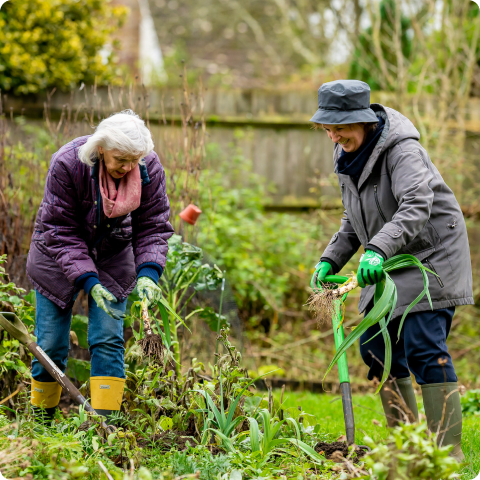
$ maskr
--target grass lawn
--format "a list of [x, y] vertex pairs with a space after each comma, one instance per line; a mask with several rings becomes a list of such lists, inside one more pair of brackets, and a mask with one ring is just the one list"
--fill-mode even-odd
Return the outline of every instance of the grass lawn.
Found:
[[[284, 399], [286, 408], [301, 406], [303, 411], [314, 415], [324, 431], [329, 432], [331, 436], [330, 442], [345, 434], [341, 396], [328, 394], [315, 394], [307, 392], [285, 392]], [[354, 410], [356, 426], [356, 444], [362, 444], [363, 436], [367, 434], [379, 443], [389, 435], [386, 427], [380, 397], [372, 394], [363, 395], [353, 395]], [[463, 419], [462, 447], [466, 457], [466, 462], [460, 471], [462, 479], [469, 480], [474, 479], [480, 473], [480, 416], [470, 416]], [[420, 397], [419, 400], [419, 411], [423, 411]], [[276, 392], [275, 398], [279, 398], [280, 393]]]

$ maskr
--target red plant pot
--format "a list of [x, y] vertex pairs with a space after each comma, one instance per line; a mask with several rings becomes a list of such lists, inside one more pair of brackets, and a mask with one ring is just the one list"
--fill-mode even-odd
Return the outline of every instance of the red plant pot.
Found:
[[198, 207], [192, 204], [189, 204], [179, 215], [184, 221], [194, 226], [199, 216], [202, 212]]

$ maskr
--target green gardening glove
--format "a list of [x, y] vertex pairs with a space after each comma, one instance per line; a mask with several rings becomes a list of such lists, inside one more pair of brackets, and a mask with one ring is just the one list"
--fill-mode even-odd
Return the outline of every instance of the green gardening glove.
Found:
[[360, 259], [359, 267], [357, 271], [357, 277], [358, 283], [362, 289], [367, 285], [372, 285], [377, 283], [382, 280], [384, 275], [383, 271], [382, 266], [384, 259], [381, 255], [375, 252], [370, 250], [366, 250], [365, 254], [362, 255]]
[[146, 299], [148, 308], [152, 303], [158, 303], [162, 296], [161, 290], [155, 282], [151, 278], [143, 276], [138, 279], [137, 284], [137, 291], [140, 298], [142, 300]]
[[123, 320], [125, 314], [119, 310], [112, 307], [110, 303], [117, 303], [117, 300], [114, 295], [105, 288], [100, 283], [95, 284], [90, 291], [91, 296], [95, 301], [98, 307], [103, 310], [109, 315], [116, 320]]
[[312, 277], [310, 287], [315, 291], [322, 288], [322, 283], [324, 282], [325, 278], [328, 274], [332, 272], [332, 266], [330, 263], [321, 261], [315, 266], [315, 270]]

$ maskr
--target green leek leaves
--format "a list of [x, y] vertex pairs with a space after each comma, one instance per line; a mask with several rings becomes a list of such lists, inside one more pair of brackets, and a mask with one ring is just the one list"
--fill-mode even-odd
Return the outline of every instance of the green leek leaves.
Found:
[[426, 294], [431, 308], [433, 308], [429, 291], [429, 283], [427, 272], [437, 275], [424, 266], [416, 257], [406, 254], [402, 254], [391, 258], [383, 263], [383, 270], [385, 274], [385, 278], [375, 286], [374, 306], [355, 329], [345, 339], [339, 347], [325, 374], [324, 379], [343, 354], [347, 351], [349, 347], [355, 343], [367, 329], [379, 322], [381, 328], [380, 332], [384, 338], [385, 346], [384, 371], [380, 385], [377, 390], [377, 393], [385, 381], [387, 380], [390, 373], [392, 356], [391, 339], [387, 328], [396, 306], [397, 300], [397, 289], [395, 284], [388, 273], [399, 269], [406, 268], [418, 267], [422, 274], [424, 288], [411, 304], [407, 307], [401, 319], [398, 332], [399, 337], [406, 316], [416, 304], [422, 300]]

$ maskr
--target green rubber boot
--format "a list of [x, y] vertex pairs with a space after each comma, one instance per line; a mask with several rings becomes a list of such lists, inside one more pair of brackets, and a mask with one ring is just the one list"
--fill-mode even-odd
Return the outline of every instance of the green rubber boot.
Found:
[[418, 409], [412, 382], [410, 376], [385, 383], [380, 391], [380, 395], [388, 427], [394, 427], [406, 421], [413, 423], [418, 421]]
[[462, 424], [462, 411], [458, 387], [456, 382], [441, 383], [422, 385], [423, 400], [428, 426], [433, 433], [438, 433], [437, 441], [441, 446], [453, 445], [454, 447], [450, 455], [460, 462], [464, 461], [465, 458], [461, 448]]

